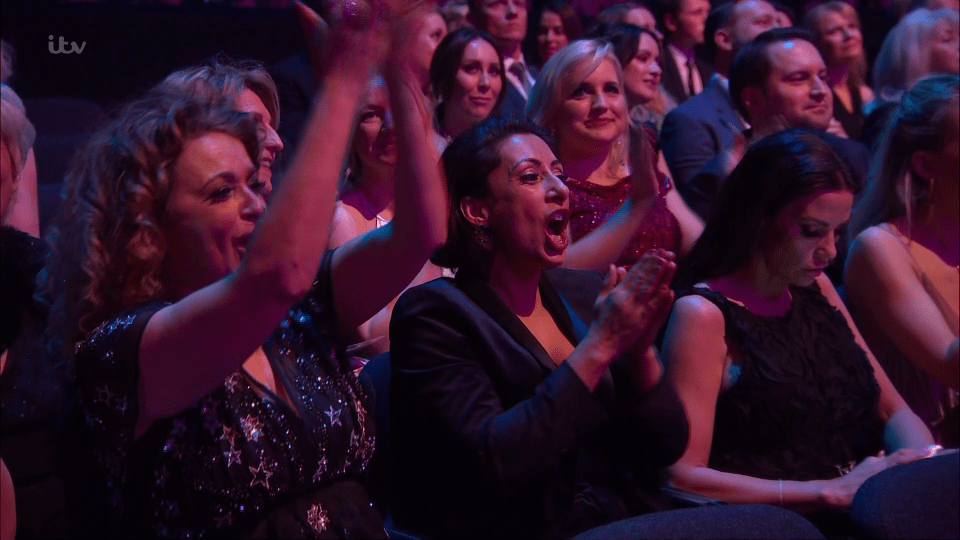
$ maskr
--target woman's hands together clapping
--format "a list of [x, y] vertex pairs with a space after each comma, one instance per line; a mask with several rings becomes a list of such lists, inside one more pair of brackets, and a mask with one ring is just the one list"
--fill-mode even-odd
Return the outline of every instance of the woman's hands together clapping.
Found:
[[665, 250], [656, 249], [648, 251], [631, 269], [611, 267], [602, 290], [594, 306], [594, 319], [590, 332], [594, 334], [598, 346], [606, 348], [612, 358], [630, 349], [644, 350], [652, 344], [657, 332], [668, 316], [673, 300], [673, 294], [669, 285], [676, 267], [673, 253]]

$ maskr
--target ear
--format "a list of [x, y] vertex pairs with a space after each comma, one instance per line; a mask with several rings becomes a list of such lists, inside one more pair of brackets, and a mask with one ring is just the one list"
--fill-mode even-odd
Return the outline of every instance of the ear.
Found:
[[765, 102], [765, 96], [760, 88], [753, 86], [747, 86], [742, 89], [740, 96], [742, 101], [750, 116], [749, 121], [754, 122], [757, 116], [756, 112], [761, 111]]
[[910, 157], [911, 166], [916, 173], [921, 177], [925, 179], [933, 178], [936, 175], [932, 167], [931, 160], [931, 152], [924, 150], [919, 150], [912, 153]]
[[489, 225], [489, 210], [485, 201], [472, 197], [464, 197], [460, 202], [459, 208], [462, 214], [468, 222], [477, 227], [483, 227]]
[[678, 30], [679, 26], [677, 23], [676, 17], [671, 13], [665, 13], [663, 20], [664, 26], [670, 33], [674, 33]]
[[718, 49], [728, 52], [732, 52], [733, 46], [731, 31], [727, 28], [721, 28], [716, 31], [713, 38]]

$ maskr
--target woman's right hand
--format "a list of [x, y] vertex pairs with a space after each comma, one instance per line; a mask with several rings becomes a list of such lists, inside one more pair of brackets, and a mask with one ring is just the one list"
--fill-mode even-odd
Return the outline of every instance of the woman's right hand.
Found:
[[858, 464], [847, 474], [838, 478], [826, 481], [821, 493], [821, 497], [827, 506], [840, 509], [847, 509], [851, 506], [853, 499], [860, 487], [866, 480], [888, 468], [922, 459], [931, 455], [926, 450], [905, 448], [886, 456], [883, 451], [877, 456], [868, 457]]
[[640, 338], [656, 335], [656, 330], [664, 323], [673, 299], [669, 285], [676, 267], [673, 253], [665, 250], [654, 249], [645, 253], [637, 263], [629, 270], [611, 267], [603, 288], [594, 305], [594, 319], [590, 330], [599, 345], [607, 349], [611, 359], [635, 345]]

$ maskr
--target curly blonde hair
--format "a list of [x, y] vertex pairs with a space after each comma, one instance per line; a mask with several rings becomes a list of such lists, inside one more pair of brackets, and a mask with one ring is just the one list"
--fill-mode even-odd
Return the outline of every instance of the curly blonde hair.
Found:
[[259, 153], [256, 119], [233, 110], [227, 101], [215, 103], [181, 96], [155, 89], [121, 109], [118, 115], [90, 139], [78, 152], [66, 179], [61, 209], [48, 235], [51, 252], [48, 262], [41, 274], [42, 294], [52, 302], [49, 342], [69, 357], [75, 343], [107, 319], [135, 306], [153, 300], [170, 301], [171, 288], [164, 276], [166, 248], [161, 229], [170, 190], [170, 169], [188, 140], [210, 132], [221, 132], [238, 138], [254, 163]]

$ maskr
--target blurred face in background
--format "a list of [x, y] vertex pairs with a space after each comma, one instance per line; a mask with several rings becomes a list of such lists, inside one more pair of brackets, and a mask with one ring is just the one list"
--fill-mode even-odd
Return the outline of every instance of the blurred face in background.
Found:
[[778, 26], [776, 12], [772, 4], [763, 0], [747, 0], [734, 5], [734, 14], [730, 29], [734, 52], [738, 51], [742, 46], [753, 40], [756, 36], [765, 31]]
[[830, 65], [847, 63], [859, 59], [863, 54], [863, 39], [859, 23], [848, 14], [839, 12], [827, 12], [818, 19], [817, 28], [826, 62]]
[[446, 22], [440, 14], [433, 11], [424, 11], [417, 34], [413, 43], [410, 55], [411, 59], [411, 66], [421, 86], [425, 87], [429, 78], [429, 68], [434, 53], [439, 43], [447, 34]]
[[481, 0], [482, 16], [485, 22], [485, 30], [492, 36], [499, 46], [503, 47], [520, 44], [524, 39], [526, 34], [528, 10], [526, 0]]
[[934, 26], [930, 51], [930, 73], [960, 74], [960, 35], [957, 24], [951, 22], [941, 18]]
[[637, 53], [632, 60], [623, 66], [624, 86], [630, 105], [647, 103], [655, 97], [660, 83], [662, 72], [659, 63], [661, 53], [658, 42], [651, 36], [645, 33], [640, 35]]
[[692, 46], [704, 42], [705, 23], [710, 9], [710, 0], [682, 0], [679, 11], [674, 14], [666, 14], [664, 18], [664, 24], [671, 33], [671, 40], [682, 46]]
[[570, 42], [564, 28], [562, 18], [558, 13], [548, 10], [544, 10], [541, 15], [538, 27], [537, 42], [538, 51], [543, 62], [547, 61], [558, 51], [567, 45]]
[[239, 111], [253, 115], [257, 119], [259, 132], [261, 140], [261, 150], [258, 174], [259, 179], [264, 185], [263, 190], [266, 197], [272, 192], [272, 165], [284, 146], [278, 133], [273, 127], [274, 120], [261, 99], [256, 93], [249, 89], [245, 88], [237, 100], [236, 105]]
[[832, 118], [832, 92], [826, 79], [826, 66], [816, 47], [806, 40], [796, 39], [769, 45], [767, 52], [771, 65], [771, 71], [762, 89], [748, 87], [744, 89], [742, 96], [750, 114], [752, 123], [767, 126], [778, 123], [783, 128], [804, 128], [826, 130]]
[[396, 161], [396, 141], [392, 116], [390, 112], [388, 96], [386, 85], [383, 79], [375, 76], [368, 84], [363, 97], [358, 120], [357, 129], [354, 136], [353, 149], [360, 162], [361, 169], [372, 168], [382, 170], [392, 168]]
[[[487, 118], [493, 111], [503, 87], [503, 75], [500, 71], [500, 59], [496, 50], [488, 41], [478, 38], [469, 43], [465, 48], [458, 68], [449, 100], [445, 100], [444, 120], [446, 126], [467, 126], [475, 124]], [[449, 136], [457, 135], [448, 131]]]
[[630, 24], [653, 31], [653, 32], [662, 37], [657, 25], [656, 19], [654, 16], [648, 9], [638, 6], [629, 10], [624, 20], [625, 23]]

